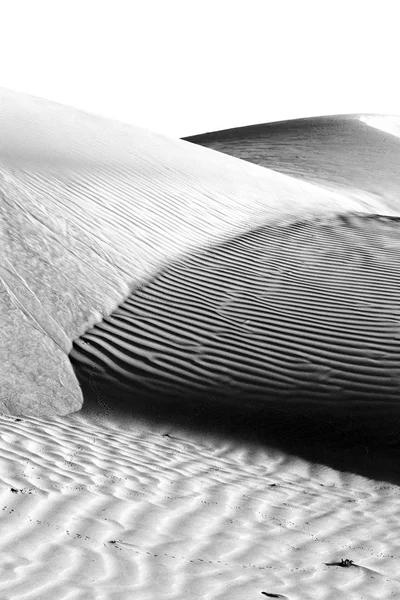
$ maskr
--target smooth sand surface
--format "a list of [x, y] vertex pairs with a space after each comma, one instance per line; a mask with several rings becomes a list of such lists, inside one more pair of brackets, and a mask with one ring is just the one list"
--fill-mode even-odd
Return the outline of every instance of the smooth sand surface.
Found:
[[[253, 164], [208, 149], [4, 90], [0, 102], [1, 311], [0, 486], [2, 495], [0, 599], [247, 599], [262, 597], [301, 599], [398, 597], [399, 441], [400, 342], [399, 331], [399, 205], [396, 197], [396, 136], [382, 131], [382, 122], [349, 117], [326, 131], [317, 153], [302, 127], [305, 156], [302, 172], [290, 171], [286, 125], [280, 131], [287, 173]], [[347, 154], [337, 139], [338, 130], [353, 143]], [[379, 161], [388, 134], [395, 143]], [[354, 122], [362, 124], [363, 140], [353, 132]], [[353, 175], [349, 166], [358, 148], [364, 159], [354, 159]], [[374, 175], [368, 155], [381, 165]], [[273, 145], [280, 154], [278, 130]], [[328, 171], [330, 151], [334, 168]], [[316, 138], [312, 123], [309, 138]]]

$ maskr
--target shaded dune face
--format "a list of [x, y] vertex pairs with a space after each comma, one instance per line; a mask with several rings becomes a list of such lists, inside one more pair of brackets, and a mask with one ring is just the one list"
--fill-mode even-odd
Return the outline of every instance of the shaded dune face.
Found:
[[360, 215], [347, 215], [301, 222], [282, 227], [264, 226], [171, 264], [138, 288], [108, 317], [74, 342], [71, 359], [88, 399], [90, 410], [101, 413], [113, 406], [126, 415], [139, 415], [173, 425], [210, 428], [237, 435], [258, 430], [266, 442], [290, 426], [302, 427], [302, 435], [329, 434], [375, 438], [376, 428], [389, 443], [396, 440], [400, 386], [400, 219]]
[[[196, 250], [224, 241], [269, 221], [289, 221], [304, 214], [312, 215], [359, 207], [358, 203], [306, 184], [299, 184], [281, 174], [177, 140], [170, 139], [120, 123], [96, 117], [40, 99], [1, 90], [0, 95], [0, 312], [0, 379], [2, 386], [0, 410], [16, 414], [65, 414], [79, 409], [83, 400], [82, 393], [67, 356], [75, 339], [114, 310], [128, 295], [131, 289], [155, 275], [161, 267]], [[372, 202], [368, 210], [377, 210]]]
[[[399, 118], [368, 115], [341, 115], [337, 116], [318, 117], [263, 124], [220, 131], [183, 138], [191, 142], [295, 177], [301, 180], [309, 181], [328, 189], [337, 189], [361, 200], [377, 198], [384, 199], [386, 205], [397, 209], [399, 205], [400, 175], [398, 167], [400, 160]], [[397, 136], [376, 127], [385, 128], [387, 123]]]
[[301, 428], [308, 438], [327, 428], [348, 434], [396, 436], [399, 354], [398, 207], [391, 196], [337, 192], [180, 140], [174, 140], [37, 99], [4, 91], [0, 102], [0, 175], [1, 237], [0, 290], [1, 314], [0, 377], [2, 384], [1, 411], [22, 414], [65, 414], [79, 409], [116, 414], [168, 425], [240, 432], [246, 424], [267, 440]]

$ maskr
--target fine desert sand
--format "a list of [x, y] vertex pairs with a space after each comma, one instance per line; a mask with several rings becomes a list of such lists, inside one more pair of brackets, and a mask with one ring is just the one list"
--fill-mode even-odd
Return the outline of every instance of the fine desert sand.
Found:
[[153, 599], [249, 600], [253, 598], [324, 599], [399, 598], [400, 592], [398, 561], [400, 502], [399, 496], [400, 286], [399, 136], [397, 118], [368, 115], [339, 116], [266, 125], [176, 140], [4, 89], [0, 92], [1, 338], [0, 492], [2, 496], [0, 600]]

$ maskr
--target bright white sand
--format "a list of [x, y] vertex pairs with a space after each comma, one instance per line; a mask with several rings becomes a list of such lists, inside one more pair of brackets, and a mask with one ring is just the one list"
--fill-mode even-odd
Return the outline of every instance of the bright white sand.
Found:
[[[97, 426], [79, 417], [46, 419], [26, 418], [16, 422], [14, 417], [0, 417], [1, 564], [0, 599], [76, 600], [161, 599], [252, 600], [264, 592], [293, 600], [339, 598], [398, 598], [400, 594], [398, 517], [400, 509], [400, 488], [306, 462], [282, 453], [238, 446], [224, 441], [166, 437], [143, 431], [124, 431], [108, 422]], [[356, 567], [326, 566], [343, 558], [353, 560]]]
[[[345, 192], [338, 192], [179, 140], [175, 140], [120, 123], [85, 114], [71, 108], [5, 90], [0, 90], [0, 254], [0, 284], [3, 291], [0, 297], [2, 340], [0, 371], [4, 376], [0, 407], [3, 412], [21, 410], [30, 414], [66, 414], [80, 408], [82, 397], [67, 357], [73, 340], [115, 309], [133, 287], [139, 285], [165, 265], [189, 253], [232, 238], [261, 225], [291, 222], [323, 215], [354, 212], [399, 215], [397, 199], [394, 207], [383, 197], [364, 193], [354, 196], [347, 181]], [[358, 152], [354, 147], [348, 160]]]
[[366, 124], [377, 129], [388, 133], [397, 137], [400, 137], [400, 116], [385, 115], [373, 116], [367, 115], [365, 116], [361, 116], [360, 120]]
[[[100, 600], [163, 599], [248, 600], [269, 596], [292, 600], [384, 598], [400, 598], [398, 567], [400, 495], [398, 486], [338, 471], [273, 450], [185, 433], [170, 437], [153, 430], [83, 417], [16, 417], [0, 415], [1, 562], [0, 600]], [[19, 332], [28, 332], [19, 347], [23, 368], [36, 367], [39, 347], [45, 361], [65, 359], [73, 337], [122, 300], [132, 282], [139, 282], [161, 265], [195, 247], [202, 247], [266, 221], [295, 219], [299, 216], [354, 211], [391, 213], [379, 198], [354, 199], [200, 148], [50, 105], [42, 121], [43, 102], [3, 93], [1, 208], [10, 218], [1, 224], [8, 235], [8, 255], [1, 268], [5, 304], [19, 319]], [[2, 388], [2, 406], [11, 413], [26, 410], [65, 410], [65, 405], [51, 394], [43, 398], [40, 376], [37, 388], [30, 389], [18, 368], [22, 392], [10, 399]], [[114, 208], [135, 201], [138, 211], [120, 225]], [[12, 319], [6, 324], [10, 349], [19, 341]], [[41, 242], [34, 253], [24, 246], [26, 232]], [[67, 391], [79, 407], [79, 395], [72, 378]], [[54, 384], [66, 389], [66, 380], [54, 368]], [[74, 312], [77, 289], [82, 291], [79, 320]], [[10, 367], [2, 362], [2, 382], [10, 381]], [[350, 559], [356, 564], [346, 568], [331, 563]], [[189, 199], [191, 203], [190, 221], [183, 219]], [[162, 198], [155, 216], [152, 212], [155, 197]], [[39, 344], [52, 341], [45, 352]], [[58, 119], [69, 127], [57, 129]], [[45, 254], [46, 268], [39, 262]]]

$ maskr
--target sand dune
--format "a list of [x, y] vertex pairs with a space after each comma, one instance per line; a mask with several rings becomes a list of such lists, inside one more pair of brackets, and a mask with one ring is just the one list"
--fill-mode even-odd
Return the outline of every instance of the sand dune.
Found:
[[[110, 425], [99, 427], [81, 418], [24, 418], [18, 422], [4, 415], [1, 419], [1, 561], [0, 598], [5, 599], [58, 600], [152, 598], [237, 600], [263, 597], [261, 593], [295, 600], [343, 597], [350, 600], [397, 597], [400, 592], [398, 518], [398, 487], [313, 465], [290, 456], [235, 444], [164, 437], [142, 431], [123, 431]], [[342, 558], [355, 561], [349, 568], [339, 566]]]
[[382, 201], [397, 212], [399, 207], [398, 192], [400, 185], [400, 177], [398, 166], [400, 161], [399, 116], [363, 115], [342, 115], [310, 118], [255, 125], [192, 136], [186, 139], [192, 142], [251, 162], [322, 186], [326, 189], [337, 190], [345, 193], [347, 197]]
[[[398, 597], [400, 584], [397, 572], [400, 356], [399, 211], [396, 163], [399, 142], [393, 124], [372, 117], [312, 120], [265, 126], [260, 137], [224, 141], [224, 131], [216, 134], [237, 158], [3, 89], [0, 102], [1, 302], [1, 381], [0, 452], [2, 515], [0, 599], [105, 599], [149, 598], [226, 600], [261, 597], [301, 599]], [[303, 148], [301, 161], [292, 155]]]
[[231, 239], [267, 223], [288, 223], [321, 215], [356, 212], [398, 215], [397, 211], [380, 199], [352, 199], [253, 165], [188, 144], [42, 100], [2, 90], [0, 107], [0, 160], [2, 279], [2, 368], [7, 376], [1, 401], [4, 412], [19, 410], [36, 414], [67, 413], [80, 407], [82, 398], [67, 356], [73, 340], [112, 311], [133, 289], [153, 276], [165, 265], [190, 253]]
[[177, 425], [218, 429], [235, 436], [257, 432], [268, 444], [291, 425], [296, 430], [301, 426], [300, 437], [334, 435], [370, 445], [394, 444], [398, 441], [400, 378], [399, 362], [400, 246], [398, 235], [400, 219], [355, 216], [317, 220], [284, 227], [263, 227], [171, 265], [131, 294], [112, 315], [75, 341], [71, 359], [85, 391], [86, 403], [94, 410], [104, 411], [104, 400], [99, 404], [99, 394], [105, 396], [110, 410], [118, 407], [122, 414], [160, 420], [174, 431]]

